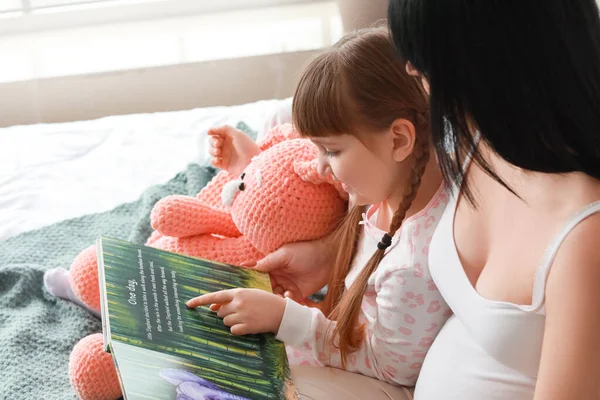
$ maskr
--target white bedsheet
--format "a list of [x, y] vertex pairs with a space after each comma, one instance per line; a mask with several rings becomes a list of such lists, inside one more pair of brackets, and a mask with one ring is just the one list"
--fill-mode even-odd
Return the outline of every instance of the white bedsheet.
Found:
[[206, 131], [211, 127], [227, 123], [232, 124], [243, 121], [262, 136], [269, 126], [290, 120], [290, 99], [262, 101], [239, 106], [206, 108], [184, 111], [107, 117], [98, 120], [55, 124], [41, 124], [0, 129], [0, 240], [65, 219], [108, 210], [122, 203], [136, 200], [146, 187], [165, 182], [192, 162], [204, 163], [207, 159], [206, 146]]

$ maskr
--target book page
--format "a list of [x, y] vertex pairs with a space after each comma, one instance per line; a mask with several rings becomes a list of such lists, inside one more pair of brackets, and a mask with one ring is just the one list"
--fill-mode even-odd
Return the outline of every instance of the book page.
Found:
[[[206, 307], [190, 310], [185, 305], [187, 300], [205, 293], [240, 287], [253, 288], [271, 291], [269, 275], [250, 270], [193, 258], [130, 243], [102, 238], [102, 271], [106, 284], [107, 307], [113, 355], [120, 371], [121, 379], [128, 399], [134, 398], [131, 393], [141, 394], [140, 399], [149, 391], [156, 393], [163, 389], [173, 396], [156, 398], [177, 398], [177, 391], [181, 392], [181, 385], [189, 390], [221, 391], [231, 397], [213, 397], [228, 399], [286, 399], [291, 384], [284, 345], [271, 334], [234, 336], [217, 315]], [[138, 348], [127, 350], [121, 343]], [[195, 397], [179, 397], [187, 400]]]

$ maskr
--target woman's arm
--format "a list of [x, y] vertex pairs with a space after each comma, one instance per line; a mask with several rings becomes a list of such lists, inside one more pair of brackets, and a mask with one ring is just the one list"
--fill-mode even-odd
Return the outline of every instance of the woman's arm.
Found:
[[253, 269], [270, 273], [274, 293], [283, 294], [297, 301], [301, 301], [321, 289], [328, 283], [331, 276], [333, 264], [339, 247], [336, 235], [331, 234], [321, 239], [310, 241], [287, 244], [259, 261]]
[[544, 339], [540, 366], [534, 399], [537, 400], [600, 399], [600, 251], [598, 245], [600, 234], [600, 215], [589, 218], [578, 226], [566, 239], [558, 253], [549, 276], [546, 289], [546, 319]]

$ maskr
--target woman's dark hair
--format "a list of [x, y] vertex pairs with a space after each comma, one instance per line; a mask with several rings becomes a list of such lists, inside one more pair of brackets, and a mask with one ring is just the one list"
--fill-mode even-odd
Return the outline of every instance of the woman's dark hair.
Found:
[[[580, 171], [600, 180], [600, 20], [598, 6], [593, 0], [390, 0], [388, 18], [391, 34], [401, 59], [412, 64], [428, 81], [430, 86], [430, 109], [432, 138], [443, 173], [449, 182], [459, 183], [463, 178], [462, 162], [474, 145], [474, 129], [481, 131], [481, 139], [503, 159], [520, 168], [547, 173], [563, 173]], [[507, 187], [476, 151], [473, 159], [495, 179]], [[469, 198], [471, 193], [466, 186], [466, 193]]]

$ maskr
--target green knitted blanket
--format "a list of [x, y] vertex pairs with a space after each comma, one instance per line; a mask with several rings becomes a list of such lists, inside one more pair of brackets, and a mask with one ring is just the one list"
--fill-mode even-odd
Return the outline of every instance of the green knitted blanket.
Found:
[[53, 297], [43, 288], [43, 274], [48, 269], [56, 267], [69, 267], [74, 257], [83, 249], [94, 243], [95, 239], [102, 235], [144, 244], [151, 231], [149, 216], [153, 205], [164, 196], [172, 194], [195, 195], [216, 174], [213, 168], [192, 165], [165, 184], [152, 187], [145, 191], [138, 201], [122, 205], [110, 211], [65, 221], [0, 242], [0, 399], [22, 400], [71, 400], [76, 398], [68, 380], [68, 360], [71, 349], [80, 339], [89, 334], [101, 331], [101, 322], [74, 304]]

